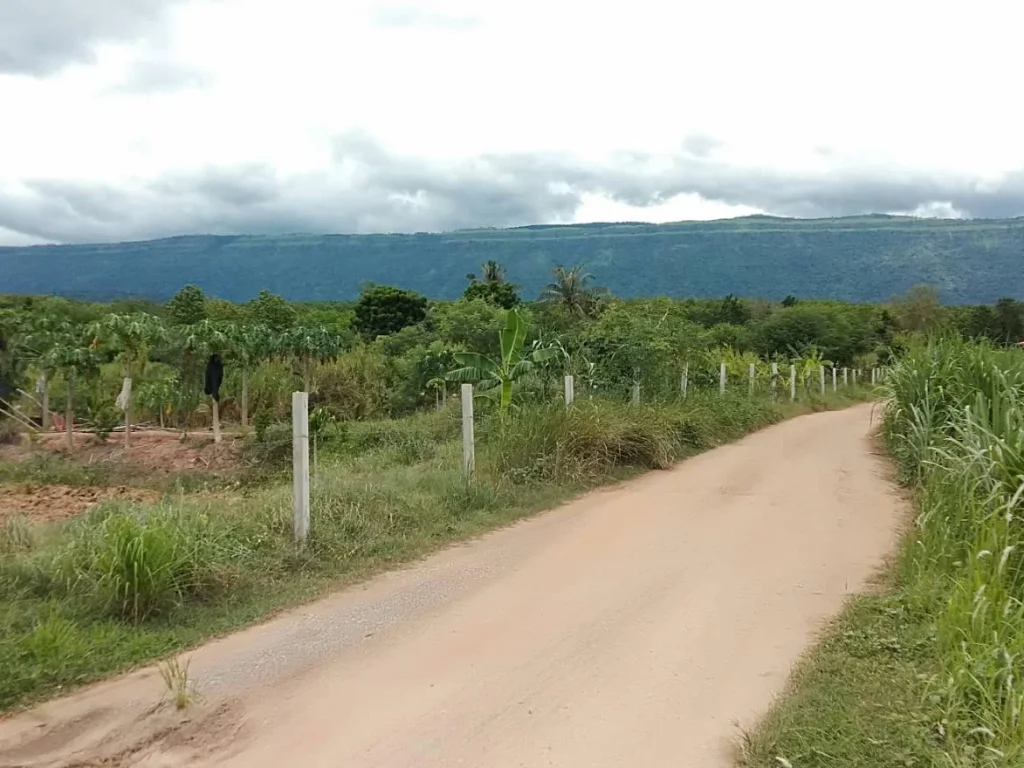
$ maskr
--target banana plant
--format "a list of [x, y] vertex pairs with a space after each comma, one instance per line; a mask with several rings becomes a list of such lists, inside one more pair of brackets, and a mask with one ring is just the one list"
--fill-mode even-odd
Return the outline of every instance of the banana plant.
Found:
[[455, 359], [462, 367], [449, 372], [446, 378], [452, 381], [478, 383], [485, 389], [499, 388], [499, 412], [503, 420], [507, 415], [512, 402], [513, 383], [528, 374], [537, 366], [558, 356], [560, 350], [550, 346], [535, 348], [525, 355], [526, 324], [514, 308], [506, 311], [505, 327], [499, 332], [500, 346], [500, 358], [496, 360], [478, 353], [468, 352], [458, 352], [454, 354]]
[[805, 388], [809, 391], [811, 387], [811, 380], [821, 367], [831, 367], [833, 362], [825, 359], [823, 355], [816, 345], [811, 344], [798, 351], [791, 348], [792, 361]]

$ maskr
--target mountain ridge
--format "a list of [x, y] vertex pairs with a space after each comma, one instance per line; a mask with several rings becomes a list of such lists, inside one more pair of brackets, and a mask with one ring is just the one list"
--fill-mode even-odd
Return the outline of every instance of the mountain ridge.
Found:
[[946, 303], [989, 303], [1002, 296], [1024, 298], [1024, 219], [930, 219], [880, 214], [823, 219], [797, 219], [760, 215], [709, 221], [542, 224], [433, 233], [218, 235], [177, 235], [153, 240], [110, 243], [0, 247], [0, 293], [55, 294], [96, 300], [133, 296], [164, 301], [185, 283], [197, 284], [210, 294], [233, 300], [246, 300], [264, 288], [293, 300], [352, 299], [365, 282], [397, 284], [439, 299], [458, 297], [466, 285], [465, 275], [491, 259], [500, 262], [527, 297], [534, 297], [548, 280], [553, 266], [583, 263], [598, 283], [620, 296], [721, 296], [729, 293], [777, 299], [789, 295], [857, 301], [884, 301], [920, 282], [935, 286]]

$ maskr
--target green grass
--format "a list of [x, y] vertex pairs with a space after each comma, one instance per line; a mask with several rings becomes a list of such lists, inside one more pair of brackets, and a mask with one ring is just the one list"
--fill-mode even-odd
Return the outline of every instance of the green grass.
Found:
[[[6, 536], [0, 574], [0, 710], [17, 707], [181, 650], [378, 572], [552, 506], [590, 488], [675, 461], [800, 412], [852, 402], [844, 397], [790, 407], [733, 394], [724, 397], [696, 394], [685, 403], [634, 407], [618, 403], [581, 401], [576, 408], [528, 408], [504, 428], [485, 416], [479, 425], [478, 472], [468, 485], [461, 473], [457, 417], [446, 411], [400, 421], [353, 425], [321, 440], [313, 486], [309, 545], [297, 550], [291, 539], [291, 491], [288, 482], [269, 482], [216, 496], [171, 495], [152, 507], [108, 503], [73, 521], [32, 532], [13, 530]], [[267, 448], [273, 435], [267, 434], [262, 456], [272, 469], [277, 458]]]
[[910, 352], [889, 378], [883, 434], [905, 482], [913, 489], [917, 513], [899, 561], [892, 569], [883, 594], [852, 600], [830, 632], [797, 669], [788, 692], [748, 739], [742, 766], [923, 766], [1007, 768], [1024, 764], [1024, 532], [1019, 521], [1024, 507], [1024, 354], [954, 341], [938, 341]]

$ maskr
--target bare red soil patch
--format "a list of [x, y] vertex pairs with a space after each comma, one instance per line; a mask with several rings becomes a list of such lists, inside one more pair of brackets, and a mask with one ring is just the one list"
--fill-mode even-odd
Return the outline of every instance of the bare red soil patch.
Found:
[[159, 497], [158, 493], [144, 489], [121, 487], [84, 487], [61, 485], [37, 485], [24, 483], [0, 487], [0, 520], [11, 517], [24, 516], [35, 522], [57, 522], [77, 516], [103, 501], [118, 500], [142, 503], [155, 502]]
[[241, 442], [237, 435], [225, 434], [221, 444], [215, 444], [210, 433], [191, 433], [186, 439], [178, 432], [155, 430], [132, 432], [130, 449], [124, 449], [123, 434], [114, 434], [105, 442], [98, 440], [95, 435], [87, 433], [74, 433], [74, 452], [68, 451], [66, 434], [54, 433], [37, 435], [32, 443], [4, 446], [0, 457], [10, 461], [23, 460], [40, 451], [71, 457], [83, 464], [110, 462], [137, 467], [150, 472], [171, 474], [190, 470], [220, 472], [236, 468], [239, 464], [239, 449]]

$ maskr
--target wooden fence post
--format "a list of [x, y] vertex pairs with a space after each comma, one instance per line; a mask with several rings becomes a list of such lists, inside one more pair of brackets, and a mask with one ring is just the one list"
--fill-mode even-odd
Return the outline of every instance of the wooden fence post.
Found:
[[681, 376], [681, 390], [682, 398], [685, 399], [687, 395], [688, 383], [688, 369], [689, 365], [688, 362], [684, 364], [683, 372]]
[[823, 397], [826, 390], [825, 369], [824, 365], [820, 365], [819, 374], [820, 393]]
[[749, 363], [749, 377], [748, 392], [749, 396], [753, 396], [755, 387], [755, 379], [756, 371], [754, 363]]
[[720, 394], [725, 394], [727, 376], [726, 365], [723, 361], [720, 364], [720, 380], [719, 385]]
[[796, 398], [796, 366], [791, 364], [790, 367], [790, 398], [791, 402], [794, 402]]
[[631, 402], [633, 406], [640, 406], [640, 386], [639, 382], [635, 382], [632, 386], [631, 393]]
[[564, 385], [564, 396], [566, 407], [568, 407], [572, 405], [574, 401], [574, 378], [571, 374], [565, 376]]
[[843, 384], [846, 388], [849, 384], [849, 370], [846, 366], [843, 369]]
[[475, 469], [474, 405], [474, 389], [472, 383], [463, 383], [461, 387], [463, 458], [462, 469], [467, 478], [471, 477]]
[[835, 366], [833, 366], [831, 371], [832, 379], [832, 388], [833, 392], [837, 392], [837, 370]]
[[771, 380], [770, 385], [772, 397], [774, 399], [776, 395], [778, 376], [779, 371], [777, 362], [772, 362], [771, 367]]
[[308, 407], [308, 392], [293, 392], [292, 399], [293, 443], [293, 528], [294, 538], [297, 543], [304, 544], [308, 537], [310, 524], [309, 450]]

